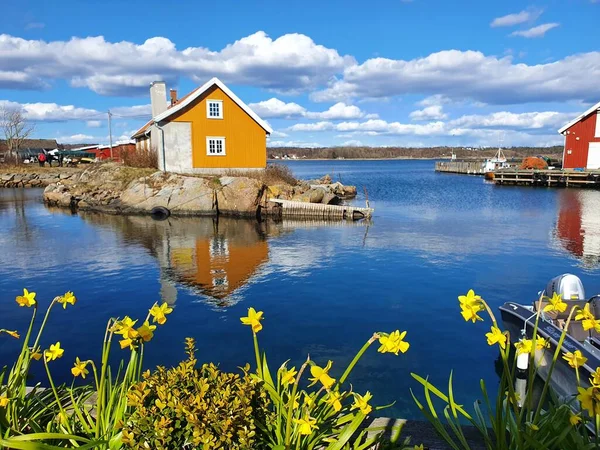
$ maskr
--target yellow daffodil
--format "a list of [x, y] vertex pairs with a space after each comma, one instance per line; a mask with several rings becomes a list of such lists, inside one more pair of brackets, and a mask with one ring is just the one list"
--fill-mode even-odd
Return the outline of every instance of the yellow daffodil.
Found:
[[592, 378], [590, 378], [590, 382], [593, 386], [598, 387], [600, 387], [600, 367], [598, 367], [592, 374]]
[[44, 352], [46, 360], [48, 361], [52, 361], [58, 359], [62, 357], [64, 353], [64, 348], [63, 350], [60, 346], [60, 342], [56, 342], [55, 344], [50, 345], [49, 349]]
[[328, 373], [332, 366], [332, 361], [330, 360], [327, 364], [325, 368], [322, 368], [314, 364], [310, 369], [311, 373], [313, 377], [308, 379], [313, 382], [308, 386], [312, 386], [318, 382], [321, 382], [326, 389], [328, 389], [333, 385], [335, 381]]
[[533, 344], [532, 340], [528, 339], [522, 339], [522, 340], [514, 344], [518, 355], [526, 353], [531, 353], [531, 352], [533, 348]]
[[423, 444], [419, 444], [421, 445], [415, 445], [413, 448], [413, 450], [424, 450], [425, 448]]
[[122, 335], [124, 339], [133, 339], [138, 337], [138, 332], [134, 329], [134, 325], [138, 322], [133, 320], [129, 316], [125, 316], [121, 321], [117, 322], [113, 328], [114, 333]]
[[169, 307], [165, 301], [161, 306], [155, 305], [148, 311], [153, 318], [153, 322], [162, 325], [166, 322], [166, 315], [170, 314], [173, 310], [173, 308]]
[[573, 353], [569, 352], [564, 353], [563, 357], [569, 364], [572, 368], [578, 368], [582, 366], [587, 360], [587, 358], [583, 356], [581, 351], [576, 349]]
[[74, 377], [80, 376], [84, 379], [89, 372], [86, 367], [88, 363], [88, 361], [81, 361], [78, 356], [77, 358], [76, 356], [76, 361], [73, 368], [70, 369]]
[[31, 358], [37, 361], [38, 361], [42, 358], [43, 354], [41, 352], [39, 348], [35, 350], [31, 349]]
[[0, 397], [0, 407], [4, 408], [9, 404], [9, 400], [5, 394], [1, 394]]
[[567, 309], [567, 305], [562, 299], [562, 295], [560, 294], [554, 293], [552, 298], [547, 297], [549, 304], [544, 307], [543, 312], [550, 312], [554, 311], [559, 312], [563, 312]]
[[549, 345], [546, 339], [541, 337], [538, 337], [536, 340], [536, 348], [537, 350], [541, 350], [547, 348]]
[[283, 366], [281, 373], [281, 384], [283, 385], [290, 384], [294, 384], [296, 375], [297, 375], [297, 372], [295, 367], [293, 367], [289, 370], [284, 367]]
[[75, 305], [75, 304], [77, 300], [73, 293], [74, 292], [68, 291], [70, 292], [67, 292], [62, 296], [58, 298], [58, 302], [63, 305], [63, 309], [67, 309], [67, 304]]
[[382, 334], [379, 339], [380, 347], [377, 352], [384, 353], [393, 353], [398, 356], [399, 352], [405, 353], [411, 345], [403, 340], [407, 333], [406, 331], [401, 333], [398, 329], [388, 335]]
[[479, 320], [480, 321], [484, 320], [477, 314], [485, 309], [482, 300], [480, 296], [475, 294], [471, 288], [466, 295], [462, 295], [458, 297], [460, 305], [462, 315], [465, 321], [469, 321], [470, 320], [474, 323]]
[[119, 342], [121, 349], [124, 349], [128, 347], [131, 349], [129, 350], [134, 350], [135, 348], [135, 341], [132, 339], [127, 338], [127, 339], [120, 340]]
[[577, 398], [581, 403], [582, 408], [587, 410], [592, 417], [594, 414], [594, 402], [593, 387], [586, 388], [578, 387], [578, 393]]
[[299, 434], [304, 435], [310, 435], [313, 429], [319, 429], [316, 425], [316, 419], [309, 416], [311, 415], [307, 415], [303, 418], [297, 419], [293, 419], [294, 422], [299, 425]]
[[248, 310], [248, 316], [240, 318], [241, 322], [245, 325], [251, 326], [253, 333], [257, 333], [263, 328], [260, 322], [264, 316], [262, 311], [257, 312], [252, 306]]
[[29, 307], [33, 306], [37, 303], [36, 302], [35, 298], [36, 294], [35, 292], [30, 292], [26, 289], [23, 289], [24, 292], [22, 296], [17, 296], [16, 298], [16, 302], [22, 307]]
[[372, 407], [367, 403], [372, 399], [372, 395], [368, 390], [363, 397], [358, 394], [354, 394], [354, 402], [351, 409], [359, 409], [364, 415], [368, 414], [372, 411]]
[[489, 344], [491, 346], [497, 343], [501, 348], [505, 348], [507, 339], [507, 337], [497, 326], [491, 326], [491, 332], [487, 333], [486, 334], [488, 346]]
[[330, 405], [331, 405], [336, 412], [340, 411], [342, 407], [341, 402], [342, 395], [338, 392], [332, 392], [334, 391], [330, 392], [324, 402]]
[[531, 423], [527, 423], [527, 426], [533, 431], [539, 431], [539, 426], [535, 424]]
[[156, 328], [156, 325], [152, 325], [147, 321], [145, 321], [142, 326], [137, 329], [137, 334], [141, 337], [144, 342], [149, 342], [153, 337], [153, 333]]
[[583, 329], [587, 331], [594, 328], [595, 331], [600, 333], [600, 321], [596, 319], [590, 310], [590, 304], [587, 302], [583, 309], [580, 309], [576, 315], [574, 320], [581, 320]]
[[313, 402], [313, 398], [307, 393], [304, 390], [303, 395], [303, 405], [304, 407], [308, 407], [312, 406]]
[[16, 339], [19, 339], [20, 337], [19, 333], [15, 330], [13, 331], [4, 329], [0, 329], [0, 333], [4, 333]]
[[582, 420], [581, 416], [579, 414], [575, 414], [571, 413], [570, 416], [569, 421], [572, 426], [575, 426], [579, 424]]

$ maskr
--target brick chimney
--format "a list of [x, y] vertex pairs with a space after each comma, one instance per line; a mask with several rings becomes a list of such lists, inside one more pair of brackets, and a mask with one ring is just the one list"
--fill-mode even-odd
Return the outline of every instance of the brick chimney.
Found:
[[175, 89], [170, 89], [170, 105], [172, 106], [176, 104], [177, 102], [177, 90]]
[[163, 81], [156, 81], [151, 83], [150, 90], [152, 116], [155, 117], [163, 112], [168, 108], [166, 96], [166, 83]]

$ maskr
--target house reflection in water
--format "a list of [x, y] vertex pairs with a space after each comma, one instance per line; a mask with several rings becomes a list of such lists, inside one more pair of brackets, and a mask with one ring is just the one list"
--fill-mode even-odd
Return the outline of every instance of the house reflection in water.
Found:
[[591, 268], [600, 264], [600, 191], [567, 189], [558, 192], [559, 204], [559, 210], [556, 228], [555, 236], [561, 247], [583, 262], [583, 266]]
[[254, 221], [243, 221], [227, 219], [221, 219], [217, 221], [194, 221], [192, 230], [171, 236], [168, 243], [166, 259], [161, 261], [161, 266], [165, 269], [169, 279], [198, 290], [203, 294], [214, 299], [210, 302], [222, 306], [228, 306], [235, 303], [234, 293], [246, 284], [258, 270], [260, 266], [268, 261], [268, 245], [262, 225]]
[[80, 214], [86, 221], [118, 231], [128, 243], [142, 244], [158, 261], [160, 269], [160, 293], [162, 300], [172, 304], [176, 303], [178, 290], [182, 286], [192, 289], [202, 296], [203, 300], [219, 307], [234, 305], [240, 298], [237, 294], [269, 259], [269, 249], [266, 237], [268, 232], [276, 236], [280, 232], [277, 227], [269, 227], [269, 223], [259, 223], [255, 220], [198, 217], [192, 218], [173, 218], [163, 221], [154, 221], [148, 217], [134, 216], [116, 216], [81, 212]]

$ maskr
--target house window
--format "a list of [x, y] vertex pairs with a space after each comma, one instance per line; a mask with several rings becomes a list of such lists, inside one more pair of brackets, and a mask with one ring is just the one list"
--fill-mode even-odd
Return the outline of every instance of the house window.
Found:
[[225, 137], [207, 137], [207, 156], [226, 155], [225, 148]]
[[223, 102], [220, 100], [207, 100], [207, 118], [212, 119], [223, 119]]
[[596, 120], [595, 133], [595, 137], [600, 137], [600, 111], [598, 111], [596, 115]]

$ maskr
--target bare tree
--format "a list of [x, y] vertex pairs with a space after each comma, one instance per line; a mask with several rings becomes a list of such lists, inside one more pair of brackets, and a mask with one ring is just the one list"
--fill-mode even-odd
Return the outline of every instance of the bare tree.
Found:
[[11, 159], [20, 148], [23, 142], [31, 136], [35, 129], [35, 124], [30, 123], [23, 115], [20, 109], [14, 108], [0, 107], [0, 126], [2, 130], [6, 144], [9, 156]]

